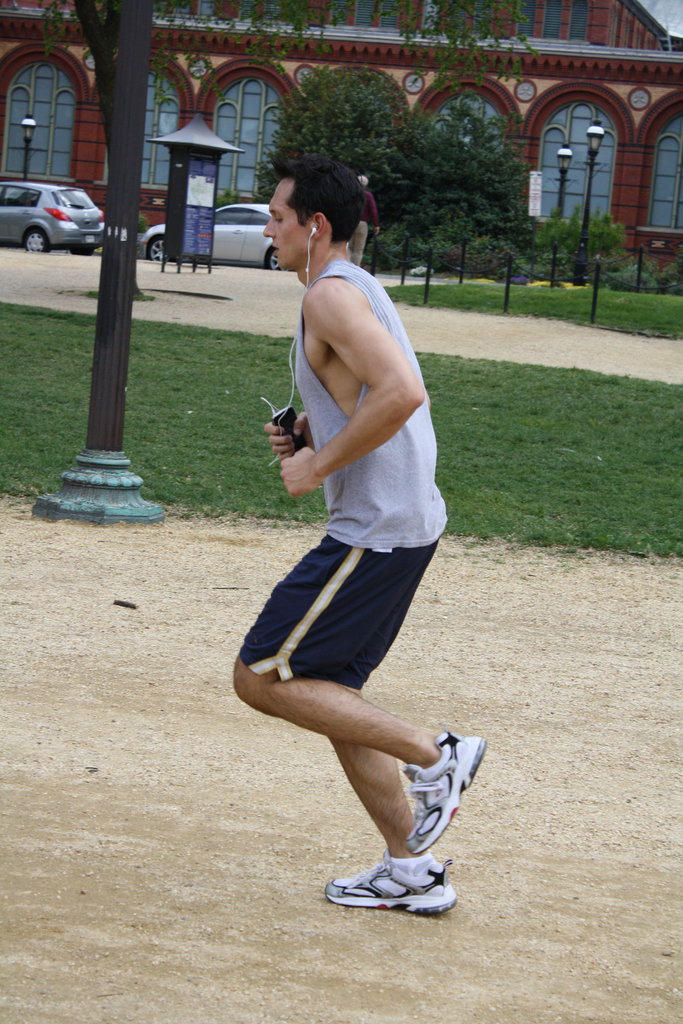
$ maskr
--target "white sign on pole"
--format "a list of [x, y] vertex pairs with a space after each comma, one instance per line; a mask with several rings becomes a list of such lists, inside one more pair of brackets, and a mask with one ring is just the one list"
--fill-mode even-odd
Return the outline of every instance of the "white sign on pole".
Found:
[[529, 199], [528, 212], [530, 217], [539, 217], [541, 214], [542, 192], [542, 172], [536, 171], [530, 172], [529, 189]]

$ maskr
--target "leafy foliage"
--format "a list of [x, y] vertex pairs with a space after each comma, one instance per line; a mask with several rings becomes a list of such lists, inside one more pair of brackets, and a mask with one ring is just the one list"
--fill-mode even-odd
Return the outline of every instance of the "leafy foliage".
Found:
[[[536, 245], [537, 261], [537, 269], [539, 276], [549, 277], [552, 257], [553, 245], [557, 241], [556, 274], [558, 278], [569, 279], [572, 275], [576, 253], [579, 247], [581, 230], [582, 212], [577, 205], [568, 219], [563, 219], [558, 209], [553, 210], [550, 217], [546, 220], [538, 233]], [[614, 223], [610, 214], [598, 212], [590, 215], [589, 222], [588, 247], [589, 259], [593, 261], [598, 254], [604, 259], [613, 259], [625, 256], [625, 229], [623, 225]]]
[[[321, 67], [310, 74], [301, 86], [280, 101], [278, 124], [272, 144], [272, 153], [293, 156], [306, 152], [318, 152], [339, 160], [370, 177], [374, 194], [378, 188], [383, 201], [382, 183], [392, 182], [396, 177], [396, 151], [401, 148], [402, 127], [408, 116], [407, 106], [399, 89], [394, 82], [382, 74], [367, 68], [354, 69]], [[258, 195], [268, 200], [276, 183], [269, 165], [260, 168], [257, 183]]]
[[470, 104], [462, 103], [453, 109], [448, 118], [438, 120], [419, 111], [412, 114], [398, 154], [401, 177], [400, 187], [390, 189], [389, 200], [390, 208], [400, 212], [400, 218], [412, 237], [435, 240], [435, 246], [441, 250], [447, 240], [440, 237], [445, 228], [450, 239], [459, 242], [464, 234], [471, 236], [491, 235], [518, 244], [525, 235], [528, 225], [525, 195], [527, 168], [519, 153], [518, 146], [507, 133], [509, 127], [502, 118], [488, 119]]
[[[367, 175], [379, 207], [384, 250], [401, 246], [404, 234], [409, 233], [417, 250], [430, 244], [450, 260], [463, 235], [495, 237], [499, 242], [521, 245], [528, 232], [525, 194], [527, 169], [503, 119], [487, 119], [472, 104], [460, 103], [447, 118], [438, 120], [420, 111], [410, 111], [394, 82], [370, 69], [322, 68], [311, 73], [303, 85], [281, 101], [279, 123], [271, 151], [280, 156], [292, 156], [307, 151], [319, 152], [344, 162]], [[269, 165], [260, 168], [257, 190], [262, 199], [269, 199], [275, 184]]]
[[241, 197], [239, 191], [231, 188], [226, 188], [216, 194], [216, 208], [218, 208], [240, 202]]
[[[181, 56], [191, 69], [202, 52], [202, 32], [223, 38], [227, 45], [238, 46], [261, 65], [279, 66], [292, 50], [305, 45], [323, 59], [329, 48], [325, 33], [328, 27], [346, 23], [356, 10], [355, 0], [246, 0], [234, 4], [217, 0], [212, 14], [201, 14], [199, 0], [154, 0], [155, 40], [152, 49], [152, 68], [160, 82], [167, 73], [169, 63]], [[435, 72], [434, 87], [455, 88], [466, 75], [480, 80], [487, 71], [503, 75], [519, 74], [519, 60], [512, 55], [513, 45], [527, 42], [516, 27], [524, 24], [518, 0], [429, 0], [429, 17], [424, 17], [424, 0], [393, 0], [391, 11], [396, 13], [397, 27], [416, 72], [428, 67]], [[113, 115], [115, 76], [122, 0], [73, 0], [73, 12], [92, 55], [106, 139], [109, 145]], [[44, 13], [43, 29], [47, 53], [57, 44], [68, 46], [74, 39], [70, 6], [56, 0], [39, 0]], [[200, 61], [205, 87], [216, 87], [216, 69], [211, 61]], [[386, 0], [373, 0], [373, 20], [387, 13]]]
[[683, 263], [670, 262], [660, 266], [659, 261], [645, 255], [642, 259], [630, 258], [619, 261], [614, 265], [608, 265], [602, 268], [601, 283], [613, 291], [659, 293], [679, 296], [683, 294]]

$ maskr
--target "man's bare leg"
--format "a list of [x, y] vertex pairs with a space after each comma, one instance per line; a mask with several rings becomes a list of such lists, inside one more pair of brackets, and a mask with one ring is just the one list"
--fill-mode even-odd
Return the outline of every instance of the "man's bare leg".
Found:
[[332, 741], [368, 748], [372, 751], [384, 753], [400, 761], [425, 768], [437, 763], [440, 754], [435, 735], [429, 731], [406, 722], [371, 704], [357, 691], [332, 681], [296, 678], [282, 682], [276, 670], [258, 676], [238, 658], [235, 666], [234, 683], [236, 692], [243, 701], [263, 713], [283, 719], [301, 727], [326, 736]]
[[388, 851], [392, 857], [409, 858], [413, 856], [405, 845], [405, 840], [413, 827], [413, 816], [402, 786], [396, 759], [379, 751], [341, 741], [331, 740], [335, 751], [351, 785], [377, 828], [385, 840]]

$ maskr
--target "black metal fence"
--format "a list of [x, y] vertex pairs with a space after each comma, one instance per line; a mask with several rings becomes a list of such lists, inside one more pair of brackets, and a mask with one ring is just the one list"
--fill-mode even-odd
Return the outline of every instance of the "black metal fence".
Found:
[[[612, 259], [603, 259], [599, 256], [587, 267], [587, 281], [593, 286], [591, 323], [595, 323], [598, 295], [601, 286], [615, 290], [632, 292], [683, 295], [683, 260], [674, 258], [658, 258], [655, 266], [642, 245], [636, 250]], [[482, 275], [476, 260], [468, 257], [468, 239], [464, 237], [459, 246], [440, 253], [435, 251], [433, 246], [416, 244], [407, 234], [401, 246], [391, 250], [387, 249], [374, 234], [371, 257], [370, 274], [376, 275], [378, 262], [391, 273], [400, 270], [401, 285], [405, 284], [406, 274], [424, 279], [424, 305], [428, 302], [431, 281], [435, 274], [445, 274], [463, 284], [466, 278], [471, 280]], [[511, 286], [544, 283], [551, 287], [562, 287], [573, 284], [573, 274], [563, 274], [561, 268], [573, 265], [574, 255], [560, 250], [554, 242], [547, 275], [538, 272], [537, 262], [509, 251], [504, 260], [500, 260], [494, 276], [495, 283], [504, 285], [504, 312], [508, 312]], [[453, 262], [454, 253], [458, 262]]]

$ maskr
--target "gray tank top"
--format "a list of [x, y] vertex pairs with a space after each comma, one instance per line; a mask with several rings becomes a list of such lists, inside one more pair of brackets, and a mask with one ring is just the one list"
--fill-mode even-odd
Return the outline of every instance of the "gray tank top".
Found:
[[[332, 537], [351, 546], [387, 550], [397, 547], [421, 547], [432, 543], [442, 534], [446, 521], [445, 504], [435, 483], [436, 443], [427, 400], [394, 436], [378, 448], [331, 475], [324, 482], [324, 493], [329, 515], [327, 530]], [[315, 447], [319, 449], [343, 428], [348, 419], [311, 369], [304, 351], [304, 323], [300, 316], [296, 342], [296, 383], [307, 413]], [[376, 279], [354, 264], [341, 259], [330, 263], [315, 281], [327, 276], [342, 277], [360, 289], [366, 296], [377, 319], [388, 329], [422, 381], [420, 368], [405, 330], [391, 300]], [[363, 401], [368, 388], [364, 385], [358, 402]]]

